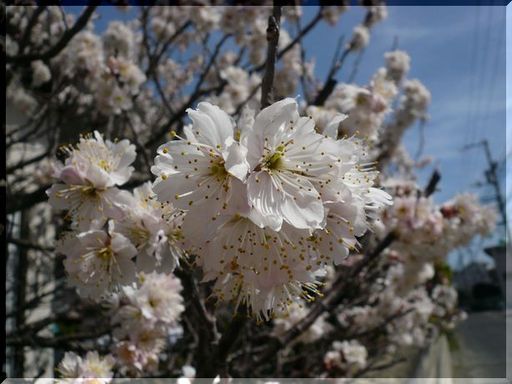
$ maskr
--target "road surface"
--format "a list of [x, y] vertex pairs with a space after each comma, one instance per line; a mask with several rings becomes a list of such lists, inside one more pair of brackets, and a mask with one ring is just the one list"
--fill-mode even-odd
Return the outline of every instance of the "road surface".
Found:
[[507, 336], [509, 345], [512, 345], [512, 334], [507, 335], [506, 330], [507, 325], [512, 333], [512, 312], [497, 312], [491, 311], [487, 312], [481, 312], [469, 313], [468, 318], [458, 326], [455, 332], [459, 347], [452, 351], [453, 378], [506, 378], [507, 361], [512, 368], [511, 350], [507, 360], [506, 348]]

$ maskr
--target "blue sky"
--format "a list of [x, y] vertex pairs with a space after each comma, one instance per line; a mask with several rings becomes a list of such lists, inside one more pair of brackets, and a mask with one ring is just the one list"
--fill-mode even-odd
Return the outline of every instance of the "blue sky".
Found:
[[[483, 149], [477, 148], [467, 151], [461, 151], [463, 146], [485, 139], [489, 140], [494, 159], [500, 161], [506, 157], [506, 129], [505, 24], [506, 16], [512, 22], [511, 7], [491, 6], [472, 7], [468, 6], [389, 6], [389, 18], [372, 29], [371, 43], [366, 50], [354, 81], [358, 84], [367, 84], [372, 75], [384, 62], [383, 54], [393, 46], [394, 39], [398, 38], [398, 48], [408, 52], [412, 60], [409, 78], [417, 78], [427, 86], [432, 94], [432, 102], [429, 109], [430, 119], [425, 126], [425, 144], [423, 154], [433, 156], [442, 176], [440, 191], [434, 196], [437, 202], [445, 201], [457, 193], [470, 190], [484, 197], [492, 195], [492, 190], [487, 187], [476, 187], [475, 182], [484, 181], [484, 172], [487, 166]], [[353, 7], [340, 18], [336, 27], [322, 22], [304, 41], [308, 57], [316, 57], [316, 74], [323, 80], [329, 68], [338, 37], [342, 35], [349, 39], [352, 28], [364, 18], [364, 8]], [[101, 17], [97, 22], [97, 30], [103, 30], [111, 19], [129, 20], [134, 14], [134, 9], [127, 13], [118, 11], [112, 7], [103, 7], [99, 10]], [[404, 142], [412, 156], [417, 152], [420, 135], [419, 126], [414, 126], [406, 133]], [[355, 56], [351, 56], [337, 76], [339, 81], [347, 81], [353, 67]], [[317, 7], [303, 7], [305, 20], [303, 25], [317, 13]], [[424, 185], [433, 169], [429, 167], [419, 173], [419, 183]], [[500, 177], [505, 190], [505, 167], [500, 167]], [[512, 33], [508, 30], [509, 44], [512, 40]], [[508, 102], [508, 112], [512, 107], [512, 103]], [[74, 9], [77, 13], [81, 6]]]

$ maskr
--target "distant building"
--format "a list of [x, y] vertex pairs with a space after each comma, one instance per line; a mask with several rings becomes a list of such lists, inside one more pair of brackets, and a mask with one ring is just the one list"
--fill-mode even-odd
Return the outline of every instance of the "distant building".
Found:
[[500, 245], [486, 248], [485, 252], [493, 258], [495, 262], [496, 274], [497, 282], [502, 290], [503, 294], [507, 299], [507, 303], [506, 301], [507, 308], [512, 308], [512, 262], [510, 252], [507, 252], [507, 248], [505, 244]]
[[465, 266], [462, 270], [455, 272], [453, 282], [458, 291], [471, 295], [472, 288], [477, 284], [482, 283], [492, 283], [491, 277], [489, 271], [487, 264], [482, 262], [477, 262], [475, 261]]

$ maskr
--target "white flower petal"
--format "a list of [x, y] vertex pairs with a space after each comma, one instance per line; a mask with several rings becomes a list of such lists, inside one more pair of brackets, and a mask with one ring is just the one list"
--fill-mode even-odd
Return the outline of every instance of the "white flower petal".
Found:
[[224, 158], [225, 162], [224, 166], [227, 172], [231, 174], [241, 181], [245, 181], [247, 177], [249, 170], [249, 164], [246, 159], [247, 152], [247, 148], [232, 140], [232, 139], [227, 141], [229, 144], [230, 140], [231, 142], [228, 147], [224, 152]]

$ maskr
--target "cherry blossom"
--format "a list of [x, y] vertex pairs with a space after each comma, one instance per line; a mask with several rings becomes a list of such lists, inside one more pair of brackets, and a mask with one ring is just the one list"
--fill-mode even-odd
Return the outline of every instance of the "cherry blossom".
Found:
[[137, 250], [126, 237], [113, 231], [113, 222], [109, 222], [109, 231], [94, 229], [74, 235], [70, 234], [63, 239], [56, 252], [66, 255], [64, 265], [69, 277], [70, 282], [77, 287], [80, 293], [84, 296], [97, 298], [102, 295], [107, 295], [111, 292], [118, 290], [121, 285], [127, 285], [135, 280], [135, 265], [132, 259], [137, 255]]
[[148, 272], [156, 270], [162, 272], [171, 272], [179, 264], [179, 260], [184, 257], [183, 251], [181, 224], [184, 215], [169, 204], [163, 204], [158, 202], [152, 190], [151, 183], [147, 182], [140, 187], [134, 189], [129, 210], [125, 210], [124, 220], [114, 221], [115, 231], [126, 237], [137, 249], [138, 253], [136, 262], [138, 270]]
[[59, 364], [57, 369], [61, 376], [65, 379], [64, 382], [81, 383], [89, 384], [98, 383], [108, 383], [112, 380], [113, 374], [112, 370], [114, 365], [114, 358], [110, 355], [103, 357], [99, 356], [98, 352], [94, 351], [89, 351], [84, 358], [82, 358], [73, 352], [66, 352], [63, 359]]
[[55, 176], [60, 182], [53, 185], [47, 192], [50, 204], [58, 210], [67, 210], [73, 221], [79, 228], [85, 229], [94, 221], [100, 221], [104, 222], [109, 218], [121, 218], [123, 214], [122, 206], [128, 197], [127, 193], [119, 190], [115, 187], [126, 183], [130, 177], [134, 168], [129, 165], [136, 159], [135, 147], [125, 140], [116, 143], [106, 140], [96, 131], [93, 137], [82, 137], [76, 147], [68, 147], [64, 149], [68, 155], [65, 164], [56, 164]]

